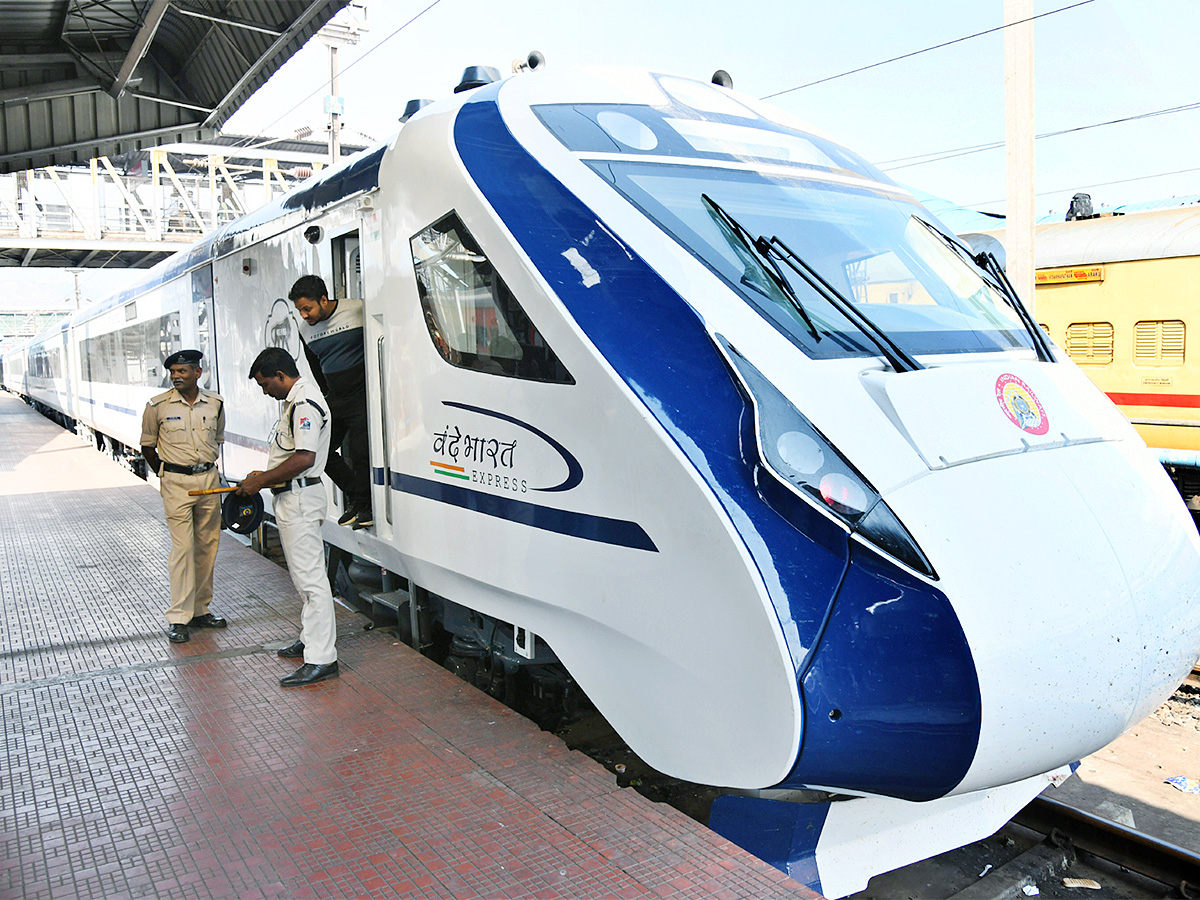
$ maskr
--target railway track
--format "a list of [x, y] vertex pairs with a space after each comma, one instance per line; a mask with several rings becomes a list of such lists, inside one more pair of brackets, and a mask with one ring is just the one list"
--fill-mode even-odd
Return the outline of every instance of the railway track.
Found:
[[1090, 900], [1094, 898], [1124, 898], [1134, 900], [1169, 897], [1200, 898], [1200, 855], [1053, 799], [1038, 797], [998, 833], [986, 839], [871, 879], [867, 889], [851, 896], [848, 900], [887, 900], [898, 897], [923, 900], [1022, 900], [1029, 895], [1044, 900]]
[[1169, 887], [1178, 887], [1180, 897], [1200, 897], [1200, 855], [1181, 847], [1051, 798], [1037, 797], [1012, 822], [1067, 844], [1080, 854], [1105, 861]]

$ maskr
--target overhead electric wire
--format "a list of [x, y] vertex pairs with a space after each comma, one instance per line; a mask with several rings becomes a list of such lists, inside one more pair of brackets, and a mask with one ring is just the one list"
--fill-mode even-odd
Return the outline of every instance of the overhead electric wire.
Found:
[[[441, 0], [434, 0], [430, 4], [410, 18], [386, 37], [361, 56], [340, 70], [339, 77], [364, 60], [414, 22], [443, 1]], [[293, 106], [281, 114], [273, 121], [259, 130], [265, 132], [282, 120], [324, 89], [329, 82], [323, 82], [320, 86], [304, 97]]]
[[1080, 0], [1080, 2], [1032, 16], [921, 49], [810, 82], [763, 96], [759, 99], [765, 100], [885, 65], [976, 38], [997, 32], [1013, 26], [1029, 22], [1088, 4], [1095, 0]]
[[[890, 171], [917, 166], [1004, 147], [1005, 141], [996, 141], [988, 143], [917, 155], [879, 162], [878, 166], [886, 171]], [[1111, 125], [1180, 112], [1200, 109], [1200, 101], [1090, 124], [1039, 134], [1034, 139], [1039, 140]], [[889, 165], [893, 163], [903, 163], [903, 165]]]
[[[1038, 192], [1035, 196], [1047, 196], [1066, 193], [1068, 191], [1077, 191], [1083, 188], [1091, 189], [1113, 185], [1195, 172], [1200, 172], [1200, 167], [1192, 167], [1178, 170], [1133, 177], [1100, 183], [1085, 184], [1062, 189]], [[976, 208], [993, 204], [1005, 202], [1004, 197], [989, 201], [965, 203], [964, 208]]]

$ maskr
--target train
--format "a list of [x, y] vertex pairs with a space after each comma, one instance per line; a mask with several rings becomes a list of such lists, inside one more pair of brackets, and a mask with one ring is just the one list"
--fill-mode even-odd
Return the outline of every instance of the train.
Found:
[[321, 274], [335, 295], [364, 301], [374, 525], [357, 531], [336, 525], [342, 499], [332, 492], [326, 543], [400, 579], [411, 642], [497, 694], [521, 682], [552, 708], [583, 692], [645, 763], [679, 779], [728, 789], [714, 802], [709, 826], [832, 898], [858, 891], [870, 876], [992, 834], [1030, 799], [1155, 709], [1181, 683], [1200, 652], [1200, 537], [1168, 475], [1128, 421], [1033, 320], [992, 258], [974, 253], [903, 188], [853, 151], [781, 110], [714, 81], [637, 70], [548, 68], [534, 56], [519, 74], [470, 81], [406, 118], [396, 134], [160, 263], [137, 283], [3, 357], [0, 379], [114, 453], [134, 460], [142, 406], [166, 385], [161, 358], [182, 346], [202, 349], [228, 412], [221, 472], [231, 483], [262, 467], [277, 408], [246, 376], [263, 346], [285, 346], [309, 372], [287, 288], [302, 274]]
[[[1095, 214], [1038, 225], [1035, 246], [1036, 286], [1035, 311], [1042, 326], [1125, 414], [1166, 468], [1195, 518], [1200, 514], [1200, 357], [1187, 351], [1189, 329], [1194, 340], [1199, 323], [1191, 320], [1192, 301], [1200, 287], [1200, 210], [1194, 204], [1118, 214]], [[1002, 241], [1004, 232], [991, 232], [988, 236]]]

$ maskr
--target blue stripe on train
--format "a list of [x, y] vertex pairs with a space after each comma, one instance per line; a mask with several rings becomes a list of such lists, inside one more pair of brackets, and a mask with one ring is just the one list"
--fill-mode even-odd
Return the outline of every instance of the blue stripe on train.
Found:
[[456, 485], [393, 472], [391, 487], [396, 490], [521, 524], [578, 538], [658, 553], [657, 548], [647, 533], [637, 523], [547, 507], [517, 499], [470, 489]]

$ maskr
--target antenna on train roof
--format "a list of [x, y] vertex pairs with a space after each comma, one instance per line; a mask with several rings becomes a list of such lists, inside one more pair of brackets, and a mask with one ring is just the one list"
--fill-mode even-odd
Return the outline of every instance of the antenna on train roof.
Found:
[[464, 71], [461, 82], [454, 89], [454, 93], [458, 93], [485, 85], [500, 80], [500, 74], [496, 68], [488, 66], [468, 66]]
[[730, 74], [726, 71], [722, 69], [718, 69], [712, 76], [711, 83], [731, 90], [733, 86], [733, 80]]
[[399, 118], [400, 123], [405, 123], [423, 107], [428, 105], [433, 101], [426, 99], [411, 99], [407, 102], [402, 114]]

